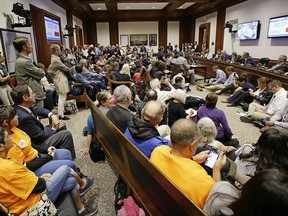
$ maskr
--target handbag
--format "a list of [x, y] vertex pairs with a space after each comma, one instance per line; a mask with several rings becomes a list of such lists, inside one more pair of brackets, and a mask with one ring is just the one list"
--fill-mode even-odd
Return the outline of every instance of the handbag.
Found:
[[105, 159], [105, 154], [101, 147], [99, 140], [97, 138], [93, 138], [90, 147], [89, 153], [90, 157], [93, 162], [104, 161]]
[[46, 193], [42, 193], [41, 196], [40, 200], [36, 203], [29, 209], [20, 215], [21, 216], [52, 216], [57, 215], [57, 210], [53, 203], [52, 202], [48, 197]]

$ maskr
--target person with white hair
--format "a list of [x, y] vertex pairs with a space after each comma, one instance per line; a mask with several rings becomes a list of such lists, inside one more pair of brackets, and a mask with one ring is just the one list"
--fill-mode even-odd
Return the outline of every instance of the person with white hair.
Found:
[[191, 117], [194, 113], [194, 112], [192, 109], [187, 115], [184, 105], [186, 101], [186, 94], [183, 89], [178, 89], [174, 91], [173, 101], [171, 101], [168, 105], [168, 124], [170, 128], [178, 119], [183, 118], [190, 119]]
[[235, 150], [236, 150], [236, 148], [232, 146], [226, 146], [224, 145], [220, 142], [215, 139], [217, 134], [217, 129], [213, 121], [208, 117], [203, 117], [198, 121], [197, 125], [200, 131], [200, 136], [199, 147], [204, 149], [209, 148], [207, 149], [213, 148], [226, 153], [226, 154], [231, 152], [231, 154], [226, 155], [232, 160], [236, 158], [235, 153], [233, 155], [232, 151]]
[[128, 108], [131, 103], [131, 101], [132, 95], [130, 90], [127, 86], [123, 85], [121, 85], [116, 87], [113, 94], [117, 104], [108, 111], [106, 116], [120, 131], [124, 133], [128, 125], [128, 122], [132, 119], [133, 115], [129, 109]]

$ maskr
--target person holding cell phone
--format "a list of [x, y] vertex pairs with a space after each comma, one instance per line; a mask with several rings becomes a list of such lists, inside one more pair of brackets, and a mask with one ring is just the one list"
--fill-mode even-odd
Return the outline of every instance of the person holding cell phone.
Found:
[[[180, 119], [175, 122], [171, 128], [171, 137], [172, 147], [162, 145], [154, 149], [150, 158], [152, 162], [157, 167], [180, 189], [183, 193], [200, 207], [203, 208], [207, 197], [211, 188], [217, 181], [221, 181], [221, 176], [220, 172], [226, 163], [226, 157], [224, 152], [217, 152], [217, 156], [212, 153], [208, 150], [195, 155], [194, 156], [200, 138], [200, 134], [196, 124], [192, 121], [187, 119]], [[212, 177], [208, 175], [204, 168], [199, 164], [205, 162], [209, 156], [208, 163], [212, 168]]]

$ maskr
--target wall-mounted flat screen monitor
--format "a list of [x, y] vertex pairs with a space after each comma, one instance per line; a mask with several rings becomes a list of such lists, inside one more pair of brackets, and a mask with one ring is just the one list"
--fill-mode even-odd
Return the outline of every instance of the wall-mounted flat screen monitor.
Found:
[[269, 22], [268, 31], [268, 38], [275, 38], [288, 37], [288, 15], [284, 15], [286, 16], [282, 16], [270, 18]]
[[243, 23], [239, 23], [237, 29], [237, 39], [240, 40], [251, 40], [258, 39], [259, 36], [260, 24], [259, 20], [255, 20], [257, 21], [252, 21]]
[[47, 41], [56, 42], [61, 42], [60, 22], [59, 20], [51, 18], [52, 17], [44, 16], [44, 21], [45, 25], [46, 35]]

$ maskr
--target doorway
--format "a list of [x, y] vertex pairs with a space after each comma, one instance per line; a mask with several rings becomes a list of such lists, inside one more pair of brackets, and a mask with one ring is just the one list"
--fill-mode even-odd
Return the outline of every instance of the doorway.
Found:
[[199, 48], [199, 52], [201, 52], [206, 49], [209, 49], [210, 39], [210, 22], [208, 23], [206, 23], [199, 26], [199, 42], [198, 40]]
[[80, 46], [83, 47], [83, 32], [81, 27], [76, 25], [75, 24], [76, 34], [76, 43], [79, 48]]

